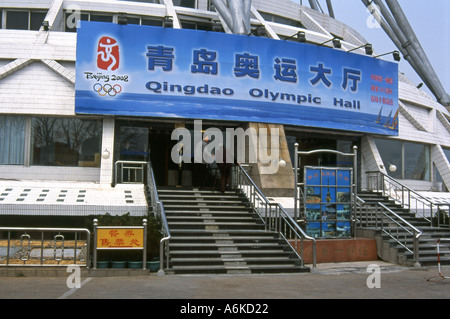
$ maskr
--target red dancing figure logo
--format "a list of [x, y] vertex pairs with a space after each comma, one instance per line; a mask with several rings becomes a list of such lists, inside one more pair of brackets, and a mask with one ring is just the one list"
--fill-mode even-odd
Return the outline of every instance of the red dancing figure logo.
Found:
[[97, 56], [97, 67], [104, 70], [113, 71], [119, 68], [119, 46], [116, 40], [106, 36], [105, 36], [100, 39], [98, 43]]

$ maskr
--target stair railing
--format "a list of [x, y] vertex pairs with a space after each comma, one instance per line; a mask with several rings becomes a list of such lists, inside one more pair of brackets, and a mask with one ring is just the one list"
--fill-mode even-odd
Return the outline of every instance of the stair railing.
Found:
[[356, 196], [355, 220], [355, 227], [360, 227], [364, 225], [369, 225], [371, 222], [374, 216], [374, 210], [369, 208], [365, 201], [358, 196]]
[[433, 216], [438, 210], [439, 206], [398, 181], [385, 173], [378, 171], [366, 171], [367, 183], [367, 190], [380, 193], [394, 200], [405, 208], [409, 209], [412, 214], [416, 217], [423, 218], [433, 226]]
[[[414, 262], [414, 266], [420, 267], [419, 258], [419, 239], [422, 234], [422, 232], [393, 211], [380, 202], [373, 203], [368, 203], [359, 197], [357, 195], [356, 200], [357, 203], [355, 223], [357, 227], [370, 228], [377, 231], [381, 231], [381, 233], [386, 235], [403, 247], [408, 251], [413, 254]], [[413, 246], [412, 251], [408, 244], [412, 239]]]
[[[375, 228], [381, 230], [382, 233], [388, 236], [403, 247], [408, 251], [413, 254], [414, 262], [414, 267], [420, 267], [419, 258], [419, 238], [422, 234], [422, 232], [380, 202], [378, 201], [376, 211]], [[413, 244], [413, 250], [410, 249], [407, 243], [412, 237]]]
[[312, 255], [313, 271], [317, 271], [316, 252], [316, 239], [307, 235], [304, 231], [294, 220], [279, 203], [270, 202], [256, 185], [240, 163], [235, 166], [233, 177], [233, 182], [235, 187], [242, 190], [249, 200], [252, 207], [258, 214], [265, 226], [266, 231], [272, 230], [278, 232], [286, 241], [291, 247], [301, 262], [302, 267], [304, 264], [304, 240], [312, 240]]
[[[153, 170], [151, 161], [147, 166], [147, 186], [149, 190], [151, 207], [155, 217], [159, 219], [161, 223], [161, 232], [163, 236], [160, 241], [160, 268], [157, 275], [165, 275], [164, 269], [169, 268], [170, 253], [169, 246], [169, 242], [171, 238], [171, 235], [166, 216], [163, 203], [159, 199], [158, 193], [157, 189]], [[166, 267], [164, 267], [164, 261], [166, 258]]]

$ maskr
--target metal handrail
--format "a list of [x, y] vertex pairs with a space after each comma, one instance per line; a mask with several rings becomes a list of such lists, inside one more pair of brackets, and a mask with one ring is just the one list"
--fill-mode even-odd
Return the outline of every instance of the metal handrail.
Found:
[[[380, 202], [372, 203], [367, 203], [361, 198], [357, 197], [357, 209], [360, 213], [356, 217], [356, 221], [357, 225], [368, 227], [372, 227], [376, 230], [379, 230], [388, 236], [407, 250], [413, 254], [415, 266], [420, 266], [419, 259], [419, 237], [424, 233], [396, 213]], [[413, 237], [413, 248], [412, 250], [407, 246], [406, 241], [407, 237]], [[400, 238], [399, 229], [405, 232], [404, 239], [404, 243]], [[384, 226], [384, 216], [387, 220], [388, 226]], [[370, 204], [375, 205], [375, 207], [369, 208]], [[365, 208], [365, 214], [361, 211]]]
[[[237, 175], [235, 178], [236, 187], [244, 187], [244, 193], [248, 192], [247, 195], [253, 207], [265, 225], [266, 230], [272, 229], [278, 232], [287, 242], [301, 261], [302, 267], [304, 263], [303, 252], [303, 241], [304, 239], [312, 241], [312, 254], [313, 270], [317, 270], [316, 251], [316, 239], [307, 235], [304, 231], [285, 210], [279, 203], [273, 203], [268, 200], [254, 182], [242, 166], [241, 164], [237, 164]], [[297, 246], [299, 237], [301, 239], [300, 256], [298, 253]], [[294, 235], [294, 247], [289, 240], [292, 239], [292, 235]], [[243, 182], [244, 177], [246, 184], [242, 184]], [[259, 205], [263, 206], [262, 209]]]
[[169, 242], [171, 238], [171, 235], [167, 220], [163, 203], [159, 199], [158, 193], [157, 189], [153, 170], [151, 161], [147, 166], [148, 173], [147, 176], [147, 185], [150, 189], [151, 199], [152, 206], [155, 217], [159, 218], [161, 222], [161, 230], [164, 236], [160, 241], [160, 268], [157, 275], [164, 275], [164, 251], [166, 256], [166, 268], [169, 268], [169, 261], [170, 257]]
[[[415, 191], [385, 173], [378, 171], [366, 171], [367, 181], [367, 189], [370, 191], [380, 192], [384, 195], [396, 201], [402, 205], [402, 207], [407, 208], [414, 213], [414, 216], [424, 218], [432, 227], [434, 210], [438, 208], [439, 205], [419, 194]], [[430, 214], [430, 218], [426, 218], [426, 206], [429, 210]], [[422, 210], [420, 213], [419, 202], [422, 206]], [[371, 182], [375, 176], [375, 183]], [[415, 200], [415, 207], [411, 204]]]
[[[148, 166], [148, 162], [144, 161], [135, 161], [119, 160], [114, 163], [115, 176], [114, 181], [115, 179], [115, 184], [118, 184], [118, 175], [119, 177], [118, 170], [118, 166], [121, 165], [121, 173], [120, 175], [121, 179], [120, 183], [132, 183], [131, 181], [125, 182], [123, 179], [123, 172], [124, 168], [129, 169], [133, 169], [135, 170], [140, 169], [142, 172], [142, 182], [136, 182], [136, 181], [133, 183], [143, 183], [144, 181], [144, 166]], [[140, 167], [138, 166], [134, 166], [126, 167], [122, 166], [125, 164], [134, 165], [140, 165]]]
[[[380, 228], [382, 232], [383, 232], [393, 239], [403, 247], [413, 254], [414, 258], [415, 266], [420, 266], [419, 259], [419, 238], [422, 234], [422, 232], [390, 209], [380, 202], [378, 202], [377, 205], [382, 208], [381, 214], [388, 218], [391, 223], [390, 224], [389, 228], [392, 227], [392, 223], [393, 223], [412, 236], [413, 236], [413, 250], [411, 251], [406, 244], [402, 243], [399, 239], [398, 234], [398, 227], [397, 230], [397, 236], [394, 236], [390, 231], [390, 230], [383, 226], [383, 218], [381, 218]], [[378, 214], [378, 208], [377, 210], [377, 216]], [[377, 218], [378, 221], [378, 215]]]
[[[77, 254], [76, 254], [78, 238], [77, 233], [86, 233], [86, 258], [85, 267], [89, 269], [90, 251], [90, 246], [91, 234], [89, 230], [85, 228], [55, 228], [11, 227], [0, 227], [0, 231], [4, 231], [8, 232], [6, 260], [6, 264], [0, 264], [0, 266], [66, 266], [68, 265], [60, 265], [59, 262], [63, 260], [64, 252], [64, 245], [61, 246], [61, 258], [56, 258], [56, 238], [62, 238], [63, 241], [65, 237], [60, 234], [62, 233], [75, 233], [74, 246], [74, 264], [77, 264]], [[21, 236], [21, 246], [22, 244], [22, 237], [25, 236], [30, 244], [31, 240], [31, 236], [25, 232], [40, 232], [42, 237], [40, 239], [41, 243], [40, 248], [41, 252], [40, 259], [40, 264], [9, 264], [11, 244], [11, 232], [24, 232]], [[59, 261], [57, 265], [52, 264], [48, 265], [43, 264], [44, 258], [44, 232], [60, 233], [54, 237], [54, 261]], [[29, 260], [30, 252], [29, 250], [26, 258], [19, 258], [25, 262]], [[30, 245], [27, 245], [27, 249], [29, 249]], [[23, 245], [22, 247], [22, 255], [23, 253]]]

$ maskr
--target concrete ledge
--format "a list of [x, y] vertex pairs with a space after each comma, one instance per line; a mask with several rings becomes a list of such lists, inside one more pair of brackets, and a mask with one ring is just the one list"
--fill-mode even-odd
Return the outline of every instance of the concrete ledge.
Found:
[[[73, 273], [71, 272], [67, 272], [67, 267], [26, 267], [16, 266], [8, 267], [0, 267], [0, 277], [66, 277]], [[81, 277], [104, 277], [127, 276], [147, 276], [151, 274], [149, 269], [102, 269], [89, 269], [81, 268]]]

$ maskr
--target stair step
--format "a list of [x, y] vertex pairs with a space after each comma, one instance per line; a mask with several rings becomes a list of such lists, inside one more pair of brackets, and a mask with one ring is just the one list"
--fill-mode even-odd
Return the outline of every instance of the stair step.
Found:
[[175, 198], [180, 199], [192, 200], [197, 199], [215, 199], [213, 198], [220, 199], [231, 199], [235, 200], [241, 198], [241, 196], [237, 194], [217, 194], [203, 195], [199, 193], [194, 193], [196, 194], [162, 194], [158, 196], [162, 200], [170, 200]]
[[221, 265], [191, 266], [173, 266], [172, 270], [181, 270], [185, 269], [194, 270], [194, 269], [199, 270], [211, 270], [215, 269], [234, 270], [268, 269], [272, 268], [272, 270], [287, 269], [304, 269], [304, 267], [300, 267], [297, 265], [291, 264], [293, 265], [283, 265], [277, 264], [273, 265], [267, 264], [269, 265], [228, 265], [230, 266], [225, 265]]
[[165, 203], [175, 204], [192, 205], [204, 204], [223, 205], [229, 205], [242, 204], [242, 201], [236, 200], [230, 200], [226, 199], [220, 200], [202, 200], [198, 199], [190, 200], [183, 199], [185, 200], [171, 199], [162, 200], [164, 204]]
[[279, 247], [279, 243], [236, 243], [232, 242], [228, 243], [221, 242], [211, 243], [174, 243], [170, 242], [169, 245], [170, 249], [182, 248], [190, 250], [192, 249], [207, 248], [218, 248], [216, 249], [225, 248], [236, 248], [236, 249], [249, 247], [255, 249], [260, 249], [266, 247]]
[[266, 226], [256, 213], [242, 192], [233, 190], [222, 193], [200, 189], [177, 188], [158, 190], [158, 195], [164, 206], [169, 227], [172, 237], [169, 243], [171, 273], [224, 273], [257, 272], [262, 273], [269, 272], [273, 273], [280, 272], [309, 271], [309, 267], [299, 267], [300, 261], [296, 255], [285, 240], [280, 238], [278, 233], [265, 230]]
[[237, 235], [246, 234], [268, 234], [277, 235], [278, 233], [272, 231], [268, 231], [261, 229], [236, 229], [224, 230], [216, 229], [218, 230], [212, 229], [202, 229], [198, 230], [188, 229], [172, 229], [171, 232], [172, 236], [176, 236], [176, 234], [184, 233], [189, 234], [194, 234], [200, 236], [210, 236], [213, 234], [233, 234]]
[[[407, 209], [402, 208], [399, 204], [379, 194], [369, 192], [367, 193], [359, 193], [358, 196], [375, 208], [376, 202], [381, 202], [391, 209], [408, 222], [420, 230], [422, 234], [419, 239], [419, 262], [423, 265], [437, 265], [437, 238], [450, 238], [450, 229], [431, 227], [429, 222], [426, 221], [419, 217], [416, 217]], [[414, 255], [394, 240], [385, 234], [380, 235], [382, 236], [383, 240], [390, 243], [391, 247], [396, 248], [400, 254], [406, 257], [406, 262], [412, 265], [413, 261]], [[443, 245], [440, 248], [440, 257], [442, 264], [450, 265], [450, 247]], [[413, 238], [405, 231], [398, 231], [399, 237], [405, 236], [406, 239], [402, 239], [402, 241], [412, 252], [413, 248]], [[389, 229], [397, 233], [397, 227], [391, 227], [392, 223], [383, 223], [385, 231]], [[364, 216], [362, 219], [362, 225], [364, 225]]]
[[240, 241], [278, 241], [281, 239], [270, 236], [264, 236], [266, 237], [260, 236], [220, 236], [222, 237], [216, 236], [207, 236], [209, 237], [204, 236], [200, 237], [186, 236], [172, 236], [172, 237], [170, 241], [173, 242], [175, 241], [188, 242], [204, 241], [202, 242], [210, 241], [219, 241], [223, 240]]
[[253, 216], [200, 216], [166, 216], [169, 223], [173, 220], [180, 220], [188, 222], [189, 221], [202, 221], [200, 220], [209, 221], [219, 220], [222, 221], [240, 221], [238, 220], [244, 221], [253, 220]]
[[216, 205], [199, 205], [195, 206], [191, 205], [192, 206], [180, 205], [175, 205], [169, 204], [167, 205], [163, 202], [164, 207], [165, 211], [176, 210], [198, 209], [201, 208], [206, 209], [211, 207], [215, 209], [216, 210], [220, 209], [221, 210], [231, 210], [229, 209], [238, 210], [249, 210], [249, 206], [235, 205], [222, 205], [224, 206]]
[[[254, 263], [277, 262], [290, 262], [292, 261], [289, 257], [284, 256], [280, 257], [224, 257], [206, 257], [201, 259], [201, 263], [208, 263], [239, 262]], [[172, 258], [172, 262], [189, 263], [195, 263], [199, 262], [199, 258], [195, 258], [185, 257], [187, 258], [179, 257], [175, 257], [177, 258]]]
[[[222, 251], [216, 250], [190, 250], [188, 256], [197, 255], [214, 255], [218, 256], [223, 255], [231, 255], [240, 254], [241, 256], [258, 255], [258, 256], [265, 255], [286, 255], [286, 251], [281, 247], [277, 249], [272, 249], [250, 250], [221, 250]], [[175, 256], [178, 255], [182, 255], [182, 256], [186, 255], [186, 251], [180, 250], [170, 251], [170, 253]]]

